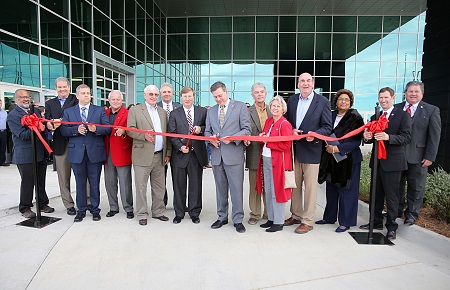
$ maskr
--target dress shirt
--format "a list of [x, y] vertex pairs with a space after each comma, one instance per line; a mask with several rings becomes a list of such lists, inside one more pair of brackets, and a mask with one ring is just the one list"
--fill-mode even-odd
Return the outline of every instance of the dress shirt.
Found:
[[299, 96], [299, 100], [297, 108], [297, 112], [296, 117], [297, 115], [296, 122], [296, 129], [298, 129], [302, 123], [303, 120], [309, 108], [311, 103], [314, 96], [314, 91], [312, 91], [310, 95], [306, 98], [303, 98], [300, 92]]
[[[146, 102], [145, 103], [148, 111], [153, 124], [154, 131], [157, 132], [162, 132], [162, 127], [160, 118], [158, 112], [156, 104], [155, 107], [151, 106]], [[155, 147], [154, 152], [157, 152], [163, 150], [163, 137], [159, 135], [154, 135], [155, 143]]]
[[[266, 146], [267, 144], [266, 142], [263, 147], [261, 155], [265, 157], [271, 157], [271, 149]], [[271, 131], [273, 127], [273, 124], [272, 124], [267, 133], [266, 136], [270, 136]]]
[[187, 108], [183, 106], [183, 107], [186, 117], [187, 120], [187, 115], [188, 115], [187, 111], [190, 110], [190, 114], [192, 119], [193, 127], [195, 126], [194, 123], [194, 105], [192, 105], [190, 109], [187, 109]]
[[7, 113], [4, 109], [0, 108], [0, 130], [4, 130], [6, 129], [6, 125]]
[[169, 105], [170, 112], [174, 111], [173, 110], [173, 103], [171, 100], [170, 103], [166, 103], [162, 101], [162, 106], [165, 111], [167, 111], [167, 105]]
[[[413, 117], [417, 109], [419, 103], [415, 103], [417, 104], [412, 104], [410, 108], [411, 112], [411, 118]], [[406, 110], [410, 104], [406, 101], [403, 110], [406, 111]]]
[[82, 111], [81, 109], [82, 107], [86, 107], [86, 112], [85, 110], [86, 116], [86, 120], [88, 119], [89, 113], [89, 108], [90, 104], [88, 104], [85, 106], [83, 106], [79, 104], [80, 116], [82, 115]]
[[386, 118], [389, 119], [391, 113], [394, 108], [393, 106], [387, 110], [383, 110], [383, 114], [384, 112], [388, 113], [386, 114]]
[[64, 99], [58, 96], [58, 99], [60, 103], [60, 104], [62, 108], [64, 104], [67, 99], [67, 97], [65, 98]]
[[266, 106], [265, 102], [263, 107], [264, 108], [262, 108], [255, 104], [255, 106], [260, 122], [261, 128], [264, 128], [265, 123], [268, 118], [268, 115], [266, 110]]

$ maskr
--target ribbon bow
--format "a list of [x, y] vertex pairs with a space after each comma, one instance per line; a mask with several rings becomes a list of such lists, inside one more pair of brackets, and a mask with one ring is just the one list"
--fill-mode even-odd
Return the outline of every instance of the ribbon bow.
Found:
[[[378, 133], [382, 132], [388, 128], [388, 123], [389, 121], [384, 114], [380, 116], [378, 120], [373, 121], [368, 124], [369, 125], [368, 130], [372, 133]], [[379, 146], [378, 155], [378, 159], [386, 159], [386, 150], [385, 145], [383, 140], [379, 140], [378, 142]]]
[[36, 133], [36, 134], [45, 148], [49, 153], [53, 152], [52, 150], [46, 141], [45, 141], [40, 133], [41, 132], [45, 130], [45, 128], [43, 124], [35, 113], [32, 115], [24, 115], [21, 120], [22, 127], [23, 126], [27, 126]]

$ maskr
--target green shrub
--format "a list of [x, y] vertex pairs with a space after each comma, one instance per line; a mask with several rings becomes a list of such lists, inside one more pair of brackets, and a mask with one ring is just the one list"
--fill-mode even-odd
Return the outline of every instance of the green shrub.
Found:
[[432, 173], [427, 175], [427, 180], [425, 188], [424, 200], [423, 205], [434, 209], [436, 218], [442, 221], [447, 221], [445, 222], [450, 223], [450, 174], [441, 168], [439, 167], [434, 169]]
[[370, 153], [363, 156], [363, 160], [361, 164], [360, 186], [359, 188], [360, 198], [360, 199], [367, 202], [368, 202], [370, 198], [370, 188], [371, 172], [371, 168], [370, 170], [369, 165], [371, 154], [372, 153]]

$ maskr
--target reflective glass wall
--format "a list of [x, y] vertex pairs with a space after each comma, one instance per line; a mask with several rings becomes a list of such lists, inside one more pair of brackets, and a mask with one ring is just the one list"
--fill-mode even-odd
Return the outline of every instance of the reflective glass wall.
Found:
[[[401, 100], [404, 85], [410, 80], [420, 79], [425, 13], [418, 16], [259, 16], [167, 18], [167, 39], [168, 47], [167, 58], [169, 66], [183, 67], [187, 72], [189, 67], [195, 67], [194, 81], [198, 79], [202, 105], [213, 105], [214, 101], [209, 91], [210, 85], [219, 79], [227, 85], [232, 98], [252, 103], [250, 91], [252, 83], [259, 81], [265, 84], [270, 95], [279, 94], [287, 97], [297, 91], [297, 76], [303, 72], [309, 72], [316, 77], [316, 90], [331, 98], [338, 89], [345, 88], [352, 90], [356, 96], [355, 107], [361, 110], [372, 110], [380, 87], [391, 86], [398, 94], [397, 101]], [[185, 73], [179, 75], [177, 71], [167, 71], [168, 77], [173, 79], [190, 77]]]

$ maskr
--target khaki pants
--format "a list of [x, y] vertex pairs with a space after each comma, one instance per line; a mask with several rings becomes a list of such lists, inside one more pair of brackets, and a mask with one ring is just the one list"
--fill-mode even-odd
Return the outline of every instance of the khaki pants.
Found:
[[261, 199], [262, 199], [264, 206], [263, 218], [267, 218], [266, 200], [265, 195], [265, 191], [263, 190], [262, 194], [258, 194], [256, 188], [257, 174], [257, 170], [255, 170], [249, 169], [249, 200], [250, 214], [250, 218], [254, 218], [258, 220], [261, 218]]

